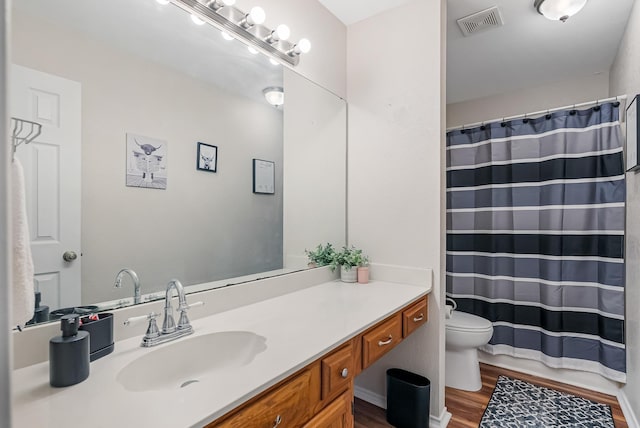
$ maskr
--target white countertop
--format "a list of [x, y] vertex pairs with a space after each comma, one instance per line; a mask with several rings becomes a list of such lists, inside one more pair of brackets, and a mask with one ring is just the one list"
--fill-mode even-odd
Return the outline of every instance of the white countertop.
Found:
[[[193, 321], [194, 334], [180, 340], [185, 340], [208, 333], [228, 331], [249, 331], [266, 338], [266, 350], [260, 353], [248, 365], [218, 372], [213, 376], [182, 389], [140, 392], [130, 392], [115, 380], [117, 373], [133, 360], [161, 347], [170, 346], [177, 341], [151, 348], [141, 348], [139, 344], [147, 325], [139, 324], [132, 328], [140, 328], [140, 336], [117, 342], [114, 353], [91, 363], [91, 374], [85, 382], [66, 388], [52, 388], [49, 384], [49, 366], [48, 362], [13, 371], [13, 418], [15, 428], [38, 427], [156, 427], [160, 426], [175, 427], [202, 426], [214, 420], [312, 362], [332, 349], [431, 290], [424, 287], [379, 281], [373, 281], [368, 284], [350, 284], [334, 281]], [[189, 354], [181, 361], [171, 361], [166, 364], [189, 364]], [[189, 301], [193, 302], [198, 298], [191, 294]]]

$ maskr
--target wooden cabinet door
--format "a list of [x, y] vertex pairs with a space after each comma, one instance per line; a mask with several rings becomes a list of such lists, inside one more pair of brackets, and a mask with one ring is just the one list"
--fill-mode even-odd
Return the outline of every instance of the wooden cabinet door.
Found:
[[353, 428], [354, 424], [352, 410], [352, 391], [347, 391], [326, 407], [311, 420], [302, 427], [304, 428]]
[[243, 407], [236, 413], [219, 423], [214, 423], [208, 428], [271, 428], [275, 426], [284, 427], [298, 427], [305, 423], [312, 415], [312, 406], [310, 394], [311, 372], [306, 370], [288, 382], [260, 397], [254, 402]]
[[321, 360], [322, 379], [321, 398], [325, 400], [345, 389], [349, 387], [354, 375], [354, 367], [352, 353], [352, 347], [350, 344], [334, 352]]

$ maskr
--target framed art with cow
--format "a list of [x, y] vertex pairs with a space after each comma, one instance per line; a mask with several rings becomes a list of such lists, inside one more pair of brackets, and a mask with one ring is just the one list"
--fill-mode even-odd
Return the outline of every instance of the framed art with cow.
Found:
[[217, 154], [218, 148], [215, 146], [199, 142], [198, 141], [197, 146], [197, 169], [200, 170], [210, 172], [217, 172]]
[[127, 145], [126, 186], [156, 189], [167, 189], [167, 141], [131, 133], [127, 133], [126, 136]]

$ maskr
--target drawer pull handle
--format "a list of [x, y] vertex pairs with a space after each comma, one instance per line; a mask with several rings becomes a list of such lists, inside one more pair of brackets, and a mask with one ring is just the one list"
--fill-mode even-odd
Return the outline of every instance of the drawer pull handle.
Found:
[[281, 416], [279, 415], [278, 414], [274, 422], [273, 428], [276, 428], [281, 424], [282, 420]]
[[422, 312], [418, 317], [414, 317], [413, 320], [414, 322], [418, 322], [423, 320], [424, 319], [424, 315]]
[[378, 346], [383, 346], [388, 345], [392, 343], [393, 339], [392, 335], [389, 335], [387, 340], [385, 341], [380, 341], [378, 342]]
[[347, 368], [343, 368], [340, 373], [342, 378], [346, 379], [348, 377], [349, 373]]

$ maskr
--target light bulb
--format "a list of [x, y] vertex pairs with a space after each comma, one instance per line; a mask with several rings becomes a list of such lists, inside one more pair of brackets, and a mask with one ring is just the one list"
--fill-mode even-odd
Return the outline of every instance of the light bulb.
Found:
[[162, 5], [166, 5], [170, 3], [170, 1], [168, 0], [156, 0], [156, 2]]
[[279, 40], [283, 40], [287, 41], [290, 36], [290, 30], [288, 26], [284, 24], [280, 24], [276, 29], [274, 32], [278, 39]]
[[296, 46], [298, 50], [302, 53], [308, 53], [311, 49], [311, 43], [308, 39], [304, 38], [302, 39], [300, 39], [300, 40]]
[[279, 65], [279, 62], [272, 58], [269, 58], [270, 63], [275, 66]]
[[228, 41], [234, 40], [234, 38], [228, 33], [224, 31], [222, 31], [221, 34], [223, 38], [224, 39]]
[[247, 17], [247, 21], [252, 25], [259, 25], [264, 23], [266, 18], [266, 15], [265, 10], [258, 6], [256, 6], [252, 8]]
[[260, 52], [251, 46], [248, 46], [248, 50], [251, 54], [255, 54], [254, 55], [259, 53]]
[[193, 23], [200, 26], [205, 24], [205, 21], [204, 21], [194, 14], [191, 14], [191, 19]]
[[233, 6], [236, 2], [236, 0], [222, 0], [222, 3], [226, 6]]

